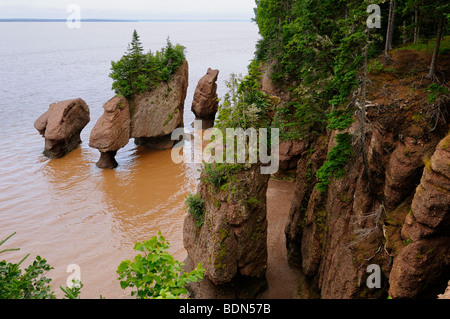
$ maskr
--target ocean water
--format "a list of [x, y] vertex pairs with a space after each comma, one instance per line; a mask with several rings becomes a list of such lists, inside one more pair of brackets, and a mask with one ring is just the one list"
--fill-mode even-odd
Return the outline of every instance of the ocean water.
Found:
[[[166, 44], [166, 39], [184, 45], [189, 66], [189, 87], [185, 105], [184, 122], [187, 127], [195, 118], [190, 109], [195, 87], [209, 67], [219, 69], [218, 90], [220, 99], [226, 92], [225, 82], [231, 73], [244, 74], [253, 55], [258, 37], [257, 25], [249, 22], [82, 22], [80, 29], [69, 29], [65, 23], [50, 22], [0, 23], [0, 240], [16, 232], [1, 248], [20, 248], [19, 251], [3, 253], [0, 258], [16, 262], [30, 252], [26, 265], [37, 255], [44, 257], [54, 269], [47, 275], [53, 279], [54, 290], [61, 296], [58, 286], [65, 285], [68, 277], [67, 267], [72, 264], [79, 265], [83, 284], [82, 298], [127, 298], [130, 291], [121, 291], [115, 270], [122, 260], [134, 257], [133, 243], [148, 239], [161, 231], [171, 244], [170, 252], [181, 261], [185, 256], [182, 239], [185, 195], [196, 190], [199, 167], [191, 164], [173, 164], [169, 151], [150, 151], [137, 147], [132, 141], [116, 155], [120, 166], [115, 170], [100, 170], [95, 165], [100, 153], [88, 146], [89, 134], [103, 110], [102, 105], [115, 95], [111, 89], [112, 81], [109, 77], [111, 62], [119, 59], [125, 51], [135, 28], [138, 32], [145, 50], [157, 51]], [[63, 159], [51, 160], [43, 157], [44, 140], [33, 127], [34, 121], [54, 102], [79, 97], [84, 99], [90, 107], [91, 121], [81, 133], [83, 144]]]

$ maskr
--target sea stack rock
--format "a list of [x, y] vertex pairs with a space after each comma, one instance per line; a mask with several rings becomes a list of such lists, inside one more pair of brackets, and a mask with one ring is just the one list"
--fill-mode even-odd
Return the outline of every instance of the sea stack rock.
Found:
[[131, 138], [135, 138], [135, 143], [153, 149], [169, 149], [173, 146], [175, 141], [171, 140], [171, 134], [175, 129], [183, 126], [183, 121], [184, 105], [187, 92], [189, 76], [188, 69], [188, 63], [186, 60], [167, 83], [162, 83], [154, 90], [131, 96], [128, 101], [130, 105], [131, 113]]
[[195, 115], [197, 120], [202, 120], [202, 128], [207, 129], [213, 127], [216, 113], [218, 109], [219, 102], [217, 92], [217, 81], [219, 70], [213, 70], [210, 68], [208, 68], [207, 73], [199, 81], [195, 91], [192, 105], [191, 110]]
[[80, 133], [90, 121], [90, 113], [88, 105], [81, 98], [52, 103], [48, 110], [35, 121], [34, 126], [45, 139], [45, 144], [44, 155], [50, 158], [60, 158], [77, 148], [81, 142]]
[[188, 254], [184, 265], [188, 271], [192, 270], [200, 261], [205, 270], [205, 279], [198, 283], [193, 283], [188, 287], [191, 297], [201, 299], [245, 299], [254, 298], [267, 288], [266, 272], [267, 264], [267, 241], [266, 194], [270, 175], [260, 174], [260, 166], [255, 165], [248, 169], [243, 169], [233, 175], [233, 180], [226, 184], [227, 187], [218, 187], [204, 181], [207, 173], [202, 172], [202, 179], [197, 189], [204, 203], [203, 225], [199, 226], [192, 214], [188, 213], [185, 217], [183, 239], [185, 248]]
[[129, 104], [126, 99], [122, 97], [116, 96], [110, 100], [103, 106], [104, 110], [104, 114], [99, 119], [90, 134], [90, 146], [99, 150], [101, 154], [99, 161], [95, 164], [100, 168], [111, 169], [119, 166], [115, 159], [116, 152], [128, 144], [130, 136], [130, 122], [131, 124]]

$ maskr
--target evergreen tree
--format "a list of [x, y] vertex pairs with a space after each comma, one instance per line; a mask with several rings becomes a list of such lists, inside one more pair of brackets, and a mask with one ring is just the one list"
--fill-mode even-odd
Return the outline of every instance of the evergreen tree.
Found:
[[138, 34], [136, 30], [133, 31], [132, 40], [128, 47], [128, 55], [133, 56], [141, 56], [143, 53], [143, 48], [142, 44], [140, 40], [140, 36]]

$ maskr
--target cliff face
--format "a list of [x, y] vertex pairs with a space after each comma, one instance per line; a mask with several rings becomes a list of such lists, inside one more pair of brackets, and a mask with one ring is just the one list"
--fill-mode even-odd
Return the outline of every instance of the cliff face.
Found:
[[[390, 285], [392, 297], [417, 297], [422, 290], [415, 280], [421, 278], [423, 289], [437, 281], [448, 272], [449, 260], [449, 221], [450, 193], [449, 175], [435, 172], [450, 164], [448, 152], [438, 147], [431, 159], [431, 168], [424, 168], [423, 158], [436, 147], [439, 137], [435, 136], [427, 141], [406, 137], [402, 142], [388, 138], [396, 135], [377, 126], [377, 133], [372, 131], [368, 150], [370, 155], [369, 162], [374, 179], [370, 183], [362, 176], [363, 165], [361, 157], [355, 157], [348, 166], [345, 177], [332, 181], [326, 193], [320, 193], [314, 186], [316, 182], [314, 175], [325, 159], [327, 150], [330, 146], [326, 135], [317, 141], [316, 150], [311, 156], [304, 154], [298, 165], [294, 199], [291, 206], [289, 224], [285, 227], [289, 259], [292, 264], [300, 266], [306, 276], [317, 282], [322, 298], [337, 298], [380, 297], [387, 292]], [[371, 264], [379, 265], [383, 273], [383, 288], [378, 290], [368, 289], [366, 285], [367, 274], [366, 269]], [[359, 123], [355, 123], [348, 131], [354, 133]], [[450, 137], [446, 136], [439, 145], [446, 145]], [[416, 187], [424, 170], [421, 184]], [[334, 131], [328, 140], [333, 140]]]
[[[297, 163], [297, 175], [294, 198], [291, 205], [289, 221], [285, 230], [289, 260], [291, 264], [300, 268], [311, 283], [320, 290], [322, 298], [375, 298], [391, 296], [397, 298], [435, 297], [445, 289], [450, 271], [449, 260], [450, 166], [447, 104], [447, 97], [442, 98], [443, 103], [439, 106], [445, 115], [434, 124], [426, 120], [429, 110], [435, 108], [424, 93], [424, 89], [429, 83], [421, 82], [420, 77], [402, 76], [402, 68], [407, 68], [409, 53], [403, 52], [393, 58], [398, 61], [396, 78], [381, 73], [372, 76], [367, 109], [368, 125], [366, 145], [370, 176], [369, 180], [362, 172], [364, 167], [360, 144], [360, 125], [358, 121], [345, 131], [353, 135], [353, 157], [349, 159], [344, 177], [332, 180], [326, 192], [320, 193], [316, 187], [316, 173], [326, 159], [327, 153], [335, 144], [336, 131], [329, 131], [313, 141]], [[381, 267], [381, 288], [369, 288], [366, 283], [368, 276], [368, 266], [374, 264]]]
[[269, 175], [261, 175], [259, 166], [255, 165], [253, 167], [239, 171], [233, 180], [219, 188], [203, 181], [199, 184], [198, 191], [205, 203], [203, 225], [197, 226], [194, 218], [191, 214], [187, 214], [184, 225], [184, 245], [188, 254], [186, 264], [188, 268], [192, 268], [200, 262], [205, 269], [205, 280], [198, 284], [192, 284], [189, 290], [194, 298], [253, 298], [267, 286], [265, 275], [267, 264], [267, 238], [266, 195]]
[[189, 75], [188, 64], [186, 60], [167, 83], [163, 83], [155, 89], [150, 92], [134, 95], [128, 100], [131, 110], [131, 138], [135, 138], [136, 144], [158, 149], [167, 149], [172, 147], [174, 143], [171, 139], [171, 133], [177, 128], [183, 126], [183, 122], [184, 104], [187, 93]]
[[402, 237], [408, 239], [411, 243], [401, 251], [394, 261], [390, 277], [390, 296], [400, 298], [412, 298], [426, 294], [428, 290], [433, 290], [434, 284], [444, 284], [438, 279], [450, 276], [450, 134], [440, 142], [431, 158], [423, 171], [421, 181], [415, 192], [410, 212], [407, 216], [402, 231]]
[[[355, 116], [353, 124], [343, 131], [324, 131], [320, 136], [297, 142], [294, 153], [294, 142], [285, 145], [286, 164], [297, 158], [295, 188], [285, 232], [288, 261], [295, 267], [300, 268], [305, 277], [299, 285], [320, 293], [320, 298], [419, 298], [426, 297], [435, 298], [445, 290], [450, 274], [450, 144], [448, 104], [450, 100], [448, 92], [430, 99], [429, 88], [432, 83], [425, 79], [428, 61], [425, 55], [410, 51], [400, 51], [391, 55], [397, 63], [389, 68], [370, 73], [367, 94], [365, 132], [361, 128], [358, 92], [354, 95]], [[238, 174], [236, 187], [215, 189], [201, 181], [198, 191], [205, 202], [205, 224], [199, 228], [191, 215], [187, 215], [184, 227], [184, 242], [188, 255], [186, 265], [191, 268], [200, 261], [206, 270], [206, 281], [191, 286], [192, 296], [198, 298], [237, 298], [252, 297], [263, 288], [267, 253], [265, 244], [267, 228], [265, 205], [267, 185], [267, 177], [245, 169]], [[327, 189], [319, 188], [316, 174], [328, 159], [328, 154], [337, 145], [336, 136], [345, 133], [352, 137], [351, 144], [352, 155], [348, 157], [343, 176], [331, 179]], [[262, 78], [263, 89], [283, 102], [289, 102], [289, 96], [273, 86], [266, 73]], [[445, 55], [441, 66], [450, 77], [450, 55]], [[377, 279], [375, 287], [369, 284], [374, 275]], [[419, 70], [411, 75], [410, 67]]]

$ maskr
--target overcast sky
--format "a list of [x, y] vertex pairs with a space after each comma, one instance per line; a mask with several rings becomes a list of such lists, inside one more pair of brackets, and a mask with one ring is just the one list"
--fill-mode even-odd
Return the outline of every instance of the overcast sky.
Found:
[[106, 19], [219, 19], [250, 20], [253, 16], [253, 9], [255, 6], [255, 0], [0, 0], [0, 18], [51, 18], [66, 19], [68, 16], [67, 9], [70, 4], [77, 4], [81, 9], [81, 19], [87, 19], [97, 18]]

